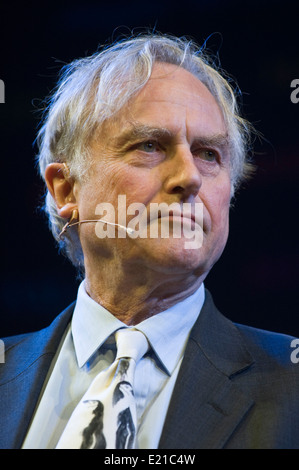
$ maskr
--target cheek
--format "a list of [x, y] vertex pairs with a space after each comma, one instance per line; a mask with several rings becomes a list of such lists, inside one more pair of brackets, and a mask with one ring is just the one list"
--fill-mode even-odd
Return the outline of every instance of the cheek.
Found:
[[155, 195], [159, 188], [158, 179], [148, 170], [121, 165], [118, 163], [114, 165], [97, 166], [90, 180], [79, 190], [79, 211], [81, 206], [84, 212], [93, 213], [98, 203], [107, 202], [113, 205], [116, 211], [118, 207], [118, 196], [125, 196], [126, 204], [127, 208], [130, 204], [137, 203], [143, 203], [146, 207]]
[[135, 203], [141, 203], [147, 206], [149, 202], [153, 199], [159, 189], [159, 183], [153, 172], [144, 169], [131, 167], [123, 168], [123, 171], [118, 172], [118, 178], [115, 187], [118, 196], [120, 194], [126, 195], [127, 205]]
[[221, 189], [213, 191], [209, 200], [208, 210], [210, 214], [212, 228], [212, 232], [217, 232], [220, 237], [223, 236], [226, 240], [228, 233], [229, 219], [230, 197], [230, 185], [226, 184], [228, 185], [223, 186], [219, 186]]

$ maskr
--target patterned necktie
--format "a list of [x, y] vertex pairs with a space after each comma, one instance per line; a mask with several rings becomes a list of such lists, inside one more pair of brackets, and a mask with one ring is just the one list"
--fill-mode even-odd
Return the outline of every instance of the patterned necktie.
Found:
[[117, 353], [116, 358], [109, 368], [105, 369], [97, 375], [73, 412], [57, 445], [56, 449], [127, 449], [135, 448], [135, 443], [137, 427], [137, 419], [136, 406], [133, 389], [135, 368], [136, 364], [146, 352], [148, 348], [148, 342], [143, 333], [133, 328], [126, 328], [116, 331], [115, 335], [117, 346]]

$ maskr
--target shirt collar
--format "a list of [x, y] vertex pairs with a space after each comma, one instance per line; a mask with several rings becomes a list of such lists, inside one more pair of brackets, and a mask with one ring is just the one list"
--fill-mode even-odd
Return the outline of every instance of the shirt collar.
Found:
[[[169, 375], [171, 374], [182, 356], [191, 330], [199, 314], [204, 302], [204, 286], [202, 283], [198, 290], [187, 298], [166, 310], [155, 315], [139, 323], [136, 327], [145, 334], [152, 348]], [[77, 300], [72, 320], [72, 333], [76, 355], [79, 367], [82, 367], [107, 339], [113, 333], [119, 328], [128, 327], [115, 317], [107, 310], [91, 298], [87, 293], [85, 287], [85, 280], [79, 285]]]
[[198, 290], [190, 296], [166, 310], [155, 315], [138, 324], [138, 329], [142, 331], [147, 337], [152, 347], [169, 374], [170, 375], [183, 355], [190, 332], [200, 312], [204, 302], [204, 286], [202, 283]]
[[87, 293], [85, 287], [85, 281], [82, 281], [78, 290], [77, 300], [72, 319], [72, 333], [76, 355], [79, 367], [82, 367], [95, 352], [115, 330], [127, 326], [115, 317], [103, 307], [92, 299]]

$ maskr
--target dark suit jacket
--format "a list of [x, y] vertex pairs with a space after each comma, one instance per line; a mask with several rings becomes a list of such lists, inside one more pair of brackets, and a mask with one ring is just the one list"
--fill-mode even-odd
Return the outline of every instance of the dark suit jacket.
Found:
[[[206, 291], [206, 299], [201, 313], [190, 335], [184, 358], [171, 400], [159, 445], [159, 449], [201, 449], [230, 448], [236, 449], [273, 448], [299, 448], [299, 366], [291, 362], [291, 337], [259, 330], [249, 327], [235, 324], [221, 315], [214, 305], [210, 294]], [[24, 439], [49, 367], [65, 330], [70, 321], [74, 304], [59, 315], [49, 327], [38, 332], [4, 339], [6, 350], [6, 363], [0, 365], [0, 448], [21, 448]]]

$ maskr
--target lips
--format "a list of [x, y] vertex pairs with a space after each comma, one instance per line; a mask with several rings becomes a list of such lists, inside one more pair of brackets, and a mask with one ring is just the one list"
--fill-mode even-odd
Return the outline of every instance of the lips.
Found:
[[204, 229], [205, 232], [205, 223], [203, 214], [204, 210], [203, 202], [192, 203], [173, 203], [169, 204], [165, 203], [152, 203], [147, 206], [141, 214], [139, 222], [140, 226], [146, 227], [146, 225], [152, 225], [159, 221], [164, 224], [166, 223], [177, 224], [179, 223], [191, 229], [196, 224]]
[[203, 217], [202, 216], [201, 211], [196, 212], [195, 208], [190, 209], [192, 211], [184, 209], [177, 211], [179, 210], [170, 210], [164, 211], [162, 210], [158, 215], [158, 219], [167, 218], [169, 219], [174, 218], [189, 219], [195, 223], [201, 226], [202, 226], [202, 221]]

